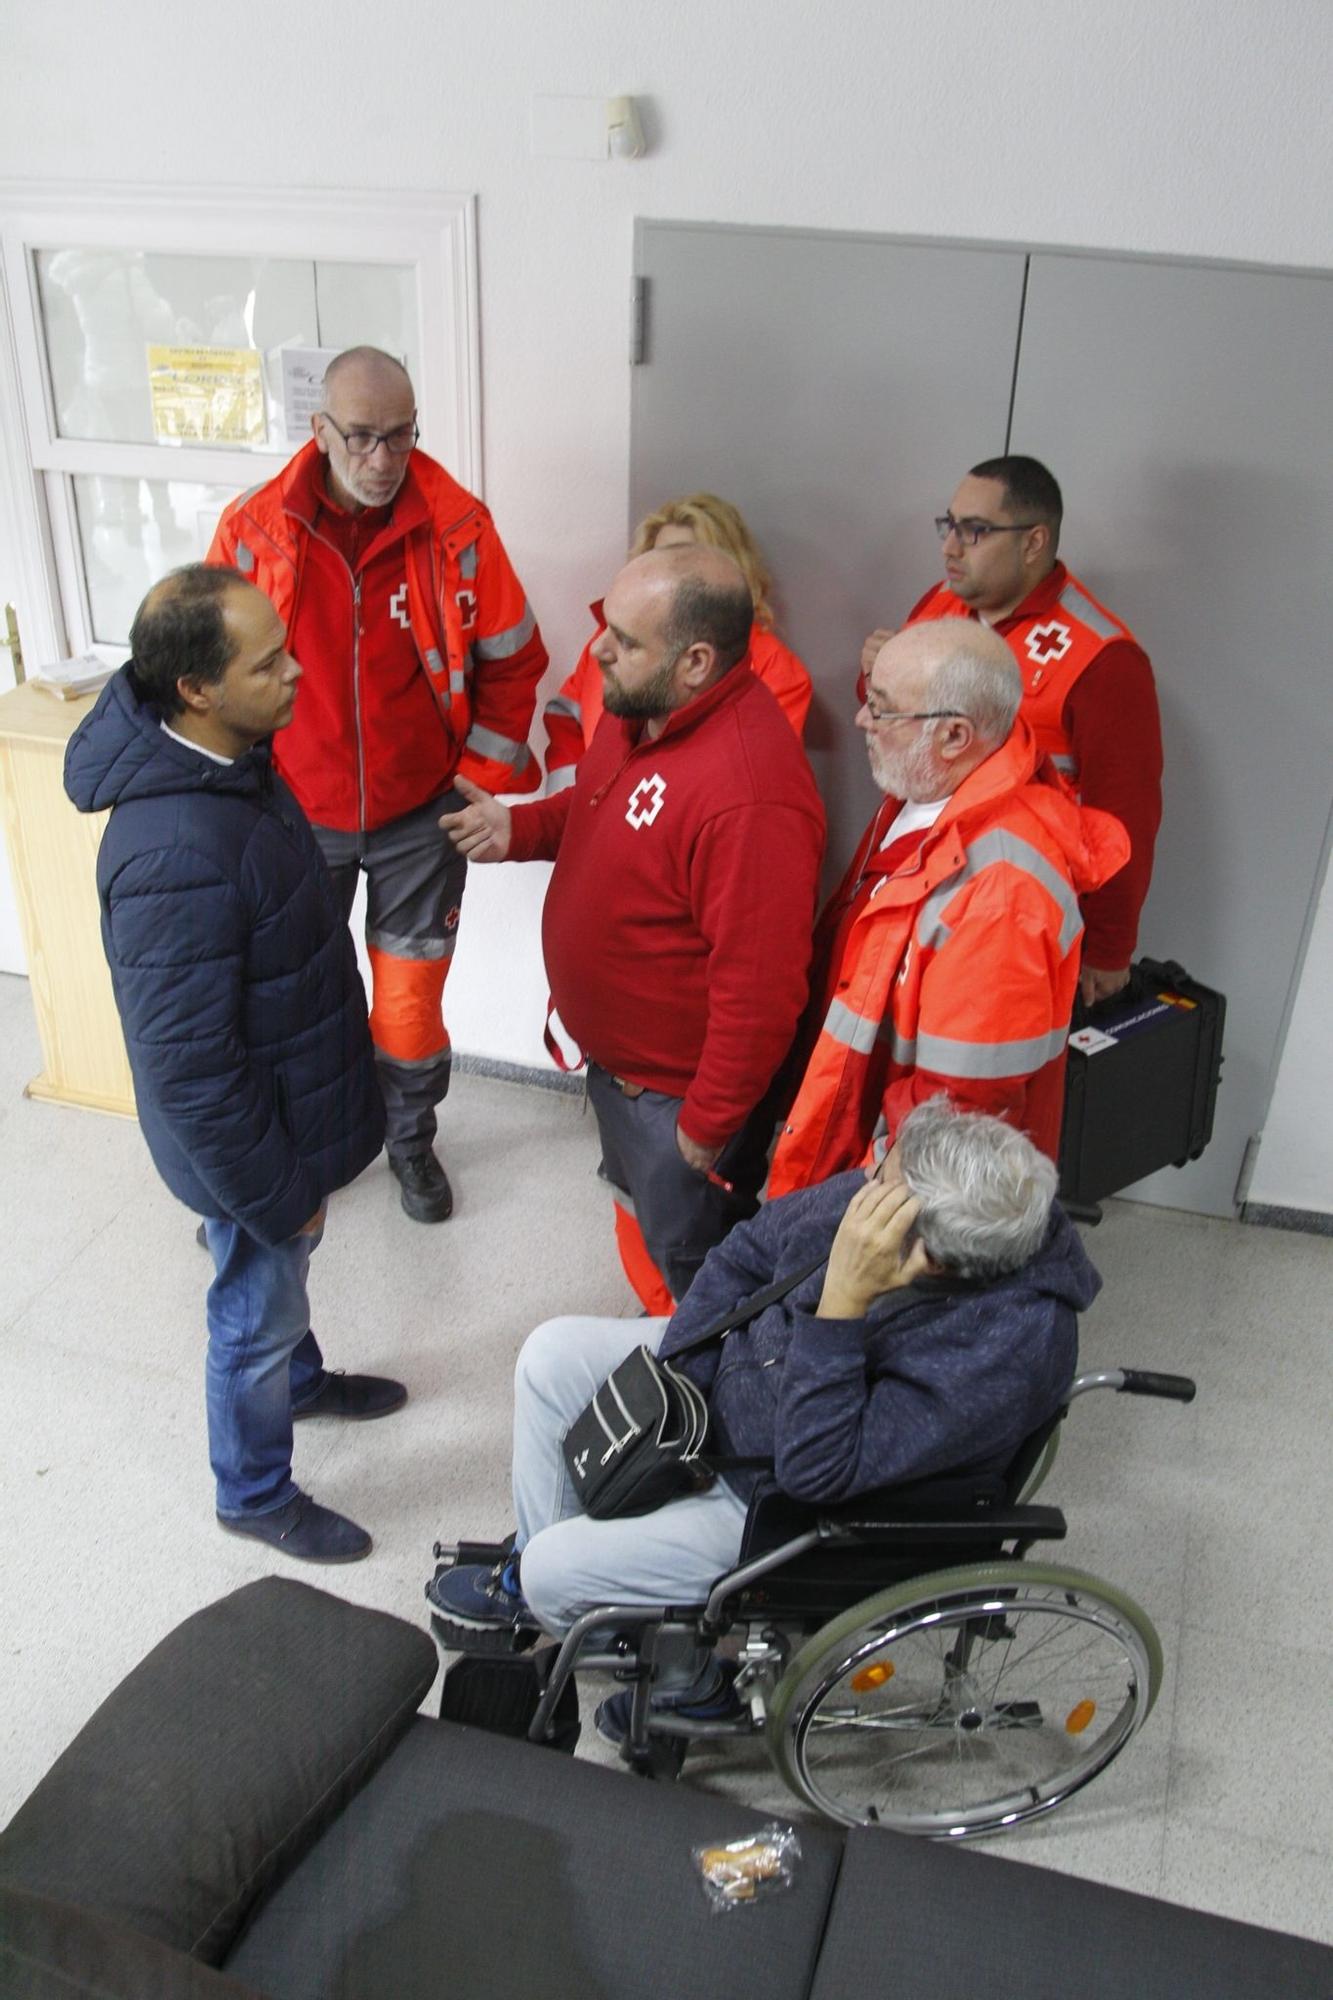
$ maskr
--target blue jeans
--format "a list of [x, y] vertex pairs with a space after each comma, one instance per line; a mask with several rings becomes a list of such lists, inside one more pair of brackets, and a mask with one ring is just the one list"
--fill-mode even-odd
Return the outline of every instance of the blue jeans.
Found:
[[324, 1379], [323, 1356], [308, 1323], [307, 1273], [318, 1236], [296, 1236], [275, 1247], [265, 1246], [234, 1222], [206, 1218], [204, 1226], [216, 1274], [207, 1296], [206, 1404], [210, 1459], [217, 1483], [216, 1512], [229, 1517], [275, 1510], [298, 1495], [291, 1471], [293, 1407], [313, 1398]]

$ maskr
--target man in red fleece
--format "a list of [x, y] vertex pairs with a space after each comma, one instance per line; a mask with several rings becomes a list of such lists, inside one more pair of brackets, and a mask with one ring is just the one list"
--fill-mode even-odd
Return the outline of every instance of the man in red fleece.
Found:
[[617, 1236], [630, 1281], [651, 1310], [663, 1310], [659, 1271], [672, 1298], [682, 1297], [708, 1250], [755, 1207], [773, 1123], [762, 1101], [791, 1042], [805, 998], [825, 816], [805, 754], [770, 691], [745, 666], [752, 622], [751, 594], [737, 565], [718, 549], [690, 546], [650, 551], [621, 570], [605, 597], [605, 628], [596, 644], [606, 712], [568, 790], [512, 811], [463, 779], [458, 787], [470, 804], [440, 822], [468, 860], [554, 859], [542, 924], [545, 961], [554, 1002], [566, 1030], [589, 1056], [589, 1088], [603, 1147], [603, 1171], [617, 1198]]
[[[1114, 814], [1130, 836], [1131, 858], [1104, 886], [1081, 898], [1085, 928], [1079, 986], [1086, 1007], [1110, 997], [1126, 984], [1137, 940], [1139, 914], [1148, 891], [1161, 808], [1162, 742], [1157, 698], [1150, 661], [1128, 627], [1101, 605], [1057, 557], [1063, 507], [1059, 485], [1045, 466], [1031, 457], [1010, 455], [974, 465], [935, 524], [943, 546], [944, 578], [914, 606], [905, 624], [945, 618], [970, 618], [991, 627], [1009, 645], [1023, 680], [1020, 714], [1039, 746], [1072, 781], [1083, 804]], [[881, 628], [867, 638], [860, 663], [865, 678], [892, 632]]]

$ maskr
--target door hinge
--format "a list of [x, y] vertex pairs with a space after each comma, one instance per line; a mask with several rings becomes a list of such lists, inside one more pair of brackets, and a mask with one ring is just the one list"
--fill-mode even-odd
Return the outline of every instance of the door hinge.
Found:
[[630, 366], [643, 365], [646, 349], [647, 279], [641, 276], [634, 276], [631, 283]]

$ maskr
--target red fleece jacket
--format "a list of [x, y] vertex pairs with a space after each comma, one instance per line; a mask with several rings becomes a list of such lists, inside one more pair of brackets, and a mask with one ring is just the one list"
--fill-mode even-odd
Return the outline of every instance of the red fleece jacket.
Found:
[[725, 1144], [758, 1103], [790, 1045], [805, 998], [825, 817], [808, 761], [774, 697], [753, 675], [734, 670], [670, 718], [656, 740], [641, 735], [637, 724], [606, 714], [579, 764], [574, 787], [513, 812], [511, 859], [555, 859], [543, 917], [543, 944], [552, 997], [567, 1030], [594, 1061], [619, 1077], [683, 1099], [680, 1126], [701, 1147]]

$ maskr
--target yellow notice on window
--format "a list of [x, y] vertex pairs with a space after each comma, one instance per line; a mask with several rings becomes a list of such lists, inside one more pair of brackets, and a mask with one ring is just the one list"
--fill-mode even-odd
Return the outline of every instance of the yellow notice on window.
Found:
[[169, 442], [261, 446], [267, 441], [261, 356], [256, 350], [215, 347], [179, 347], [149, 344], [147, 352], [154, 436], [158, 441]]

